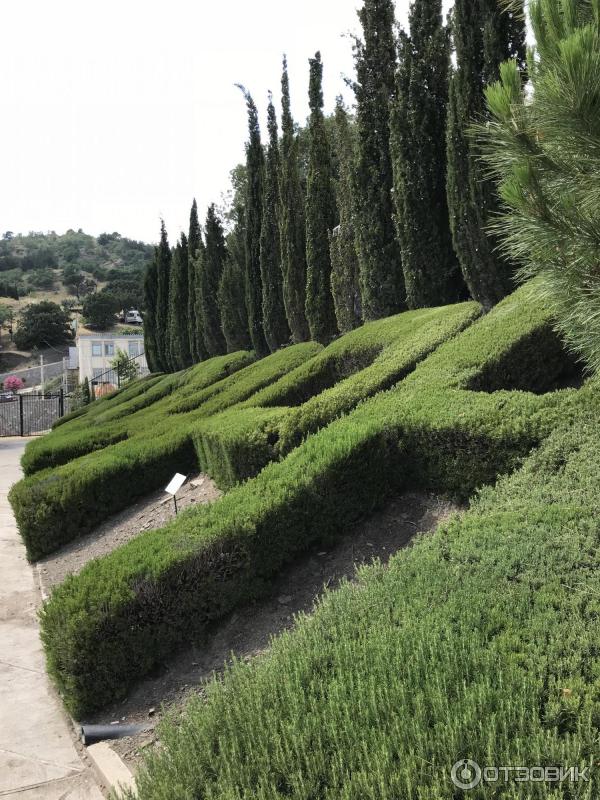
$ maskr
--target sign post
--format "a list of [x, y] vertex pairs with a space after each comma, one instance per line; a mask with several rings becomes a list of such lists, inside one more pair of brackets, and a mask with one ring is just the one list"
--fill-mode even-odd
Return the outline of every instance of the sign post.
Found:
[[176, 494], [185, 482], [187, 478], [187, 476], [180, 473], [176, 473], [168, 485], [165, 489], [165, 491], [173, 496], [175, 511], [176, 516], [178, 512], [176, 497]]

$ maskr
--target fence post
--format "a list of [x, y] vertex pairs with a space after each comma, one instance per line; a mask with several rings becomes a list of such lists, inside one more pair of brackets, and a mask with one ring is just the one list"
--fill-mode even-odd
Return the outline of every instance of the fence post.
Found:
[[19, 394], [19, 402], [20, 424], [20, 436], [23, 437], [24, 435], [24, 425], [23, 402], [23, 395]]
[[64, 391], [62, 387], [63, 386], [61, 386], [59, 394], [59, 417], [63, 417], [64, 415]]

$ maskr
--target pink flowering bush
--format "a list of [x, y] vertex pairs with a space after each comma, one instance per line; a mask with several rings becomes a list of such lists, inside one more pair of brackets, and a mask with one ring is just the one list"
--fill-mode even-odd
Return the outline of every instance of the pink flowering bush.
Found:
[[5, 391], [9, 391], [16, 392], [24, 387], [24, 382], [18, 377], [13, 375], [8, 377], [4, 380], [3, 387]]

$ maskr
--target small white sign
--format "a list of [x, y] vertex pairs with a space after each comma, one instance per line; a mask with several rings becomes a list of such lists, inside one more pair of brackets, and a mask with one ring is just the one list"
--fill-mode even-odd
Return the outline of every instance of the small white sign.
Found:
[[179, 473], [176, 473], [164, 491], [174, 496], [176, 493], [182, 486], [186, 480], [187, 476]]

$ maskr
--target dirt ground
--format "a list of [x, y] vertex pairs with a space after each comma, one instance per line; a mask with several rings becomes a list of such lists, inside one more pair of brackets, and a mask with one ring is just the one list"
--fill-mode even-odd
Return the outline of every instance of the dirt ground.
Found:
[[[69, 573], [78, 574], [87, 562], [110, 552], [146, 530], [162, 527], [175, 516], [173, 498], [160, 490], [141, 499], [124, 511], [110, 518], [88, 535], [76, 540], [55, 553], [37, 562], [37, 568], [43, 596], [47, 596], [51, 587], [63, 581]], [[195, 504], [210, 503], [222, 494], [209, 477], [204, 475], [192, 475], [177, 494], [177, 504], [180, 511]]]
[[[192, 693], [202, 693], [204, 683], [230, 659], [231, 655], [248, 660], [262, 653], [268, 648], [271, 637], [293, 626], [295, 613], [312, 611], [316, 599], [323, 591], [324, 587], [335, 588], [343, 578], [353, 578], [357, 565], [368, 563], [378, 558], [384, 563], [398, 550], [408, 545], [415, 534], [433, 530], [459, 508], [434, 495], [425, 493], [405, 493], [389, 503], [385, 509], [359, 525], [333, 548], [306, 556], [284, 571], [274, 583], [269, 597], [241, 607], [224, 620], [214, 626], [204, 641], [182, 651], [157, 675], [140, 683], [124, 701], [85, 721], [91, 723], [124, 723], [144, 725], [144, 731], [137, 736], [113, 741], [111, 745], [134, 771], [147, 748], [156, 745], [155, 727], [165, 712], [181, 707]], [[100, 543], [96, 534], [96, 546], [103, 552], [128, 538], [127, 528], [120, 519], [112, 532], [110, 527], [115, 521], [104, 524]], [[145, 516], [141, 515], [139, 506], [131, 512], [130, 525], [134, 525], [134, 519], [154, 526], [159, 521], [154, 517], [148, 521], [148, 512], [168, 514], [168, 510], [156, 506], [157, 498], [146, 506]], [[57, 558], [45, 561], [55, 583], [64, 572], [64, 565], [48, 564]], [[216, 495], [216, 489], [210, 484], [206, 491]]]

